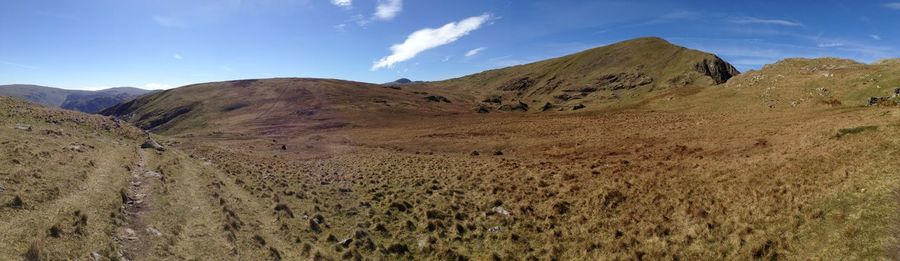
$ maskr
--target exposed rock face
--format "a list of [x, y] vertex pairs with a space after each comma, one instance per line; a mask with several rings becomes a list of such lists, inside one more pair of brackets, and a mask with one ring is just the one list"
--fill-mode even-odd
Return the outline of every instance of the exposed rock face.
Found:
[[528, 111], [529, 105], [521, 102], [516, 102], [518, 103], [510, 104], [506, 104], [499, 107], [498, 110], [503, 111], [516, 111], [523, 112]]
[[436, 95], [433, 95], [425, 97], [426, 100], [433, 102], [440, 102], [451, 103], [451, 102], [448, 98], [441, 96]]
[[722, 84], [726, 82], [731, 78], [741, 73], [735, 68], [731, 65], [720, 58], [716, 56], [715, 59], [706, 59], [702, 62], [695, 64], [695, 69], [702, 74], [710, 77], [718, 84]]
[[508, 82], [499, 88], [502, 91], [523, 91], [529, 88], [534, 85], [537, 81], [535, 79], [526, 76], [521, 78], [515, 79]]

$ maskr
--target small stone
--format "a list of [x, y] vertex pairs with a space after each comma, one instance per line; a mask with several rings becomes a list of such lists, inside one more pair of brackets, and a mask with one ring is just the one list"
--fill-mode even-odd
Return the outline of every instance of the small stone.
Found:
[[474, 156], [479, 156], [480, 154], [477, 150], [470, 153], [472, 154], [469, 155]]
[[127, 235], [132, 237], [136, 235], [136, 233], [133, 229], [129, 228], [125, 228], [125, 230], [124, 230], [126, 234]]
[[509, 216], [511, 214], [506, 209], [501, 206], [497, 206], [492, 209], [495, 213], [500, 214], [505, 216]]
[[144, 176], [150, 178], [161, 178], [162, 176], [163, 175], [159, 173], [154, 171], [148, 171], [144, 173]]

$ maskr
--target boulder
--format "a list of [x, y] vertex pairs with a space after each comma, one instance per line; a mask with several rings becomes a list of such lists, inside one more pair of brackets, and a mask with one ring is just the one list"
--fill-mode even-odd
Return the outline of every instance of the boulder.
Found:
[[577, 104], [573, 106], [573, 110], [578, 110], [582, 109], [586, 107], [585, 105], [578, 103], [580, 104]]
[[165, 151], [165, 147], [164, 147], [151, 138], [149, 136], [144, 143], [141, 146], [142, 149], [154, 149], [160, 151]]
[[544, 112], [549, 111], [558, 107], [557, 105], [547, 102], [542, 108], [543, 113]]

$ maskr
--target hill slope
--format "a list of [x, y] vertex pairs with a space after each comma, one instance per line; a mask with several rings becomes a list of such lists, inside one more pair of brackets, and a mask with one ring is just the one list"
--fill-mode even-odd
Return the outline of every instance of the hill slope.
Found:
[[443, 89], [450, 95], [456, 94], [477, 102], [484, 102], [483, 108], [502, 108], [504, 104], [523, 102], [533, 108], [544, 104], [561, 107], [570, 107], [574, 104], [595, 103], [604, 104], [640, 101], [647, 98], [647, 91], [684, 87], [703, 87], [721, 84], [739, 73], [735, 68], [715, 55], [674, 45], [660, 38], [651, 37], [631, 40], [592, 49], [570, 55], [529, 64], [488, 71], [472, 75], [421, 86], [423, 89], [432, 90]]
[[40, 104], [48, 106], [90, 113], [95, 113], [101, 110], [144, 94], [151, 91], [129, 87], [123, 87], [113, 88], [95, 91], [70, 90], [34, 85], [25, 85], [17, 84], [15, 85], [0, 85], [0, 95], [14, 97], [23, 99]]
[[169, 134], [200, 131], [206, 133], [237, 132], [270, 133], [279, 132], [288, 133], [297, 129], [307, 129], [320, 130], [342, 128], [351, 125], [383, 124], [383, 117], [395, 118], [411, 114], [419, 116], [452, 113], [462, 109], [451, 101], [436, 101], [427, 94], [389, 88], [381, 85], [337, 80], [290, 78], [279, 79], [245, 80], [197, 84], [152, 94], [104, 110], [102, 114], [120, 117], [129, 120], [142, 128]]

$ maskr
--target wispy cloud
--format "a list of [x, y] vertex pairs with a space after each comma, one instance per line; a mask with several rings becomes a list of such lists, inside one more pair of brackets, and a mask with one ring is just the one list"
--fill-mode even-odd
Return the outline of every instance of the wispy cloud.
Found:
[[179, 19], [175, 17], [171, 16], [167, 16], [155, 15], [157, 16], [152, 16], [152, 19], [158, 24], [165, 27], [182, 27], [186, 25]]
[[480, 47], [471, 50], [466, 53], [465, 56], [468, 57], [474, 56], [478, 54], [487, 49], [486, 47]]
[[846, 45], [846, 44], [838, 42], [829, 42], [825, 43], [820, 43], [816, 45], [820, 48], [828, 48], [841, 47]]
[[336, 25], [333, 28], [339, 32], [346, 32], [346, 27], [347, 25], [343, 23]]
[[16, 67], [26, 69], [32, 69], [30, 70], [38, 69], [38, 67], [30, 65], [5, 61], [0, 60], [0, 64], [8, 66]]
[[887, 3], [883, 5], [886, 8], [897, 10], [900, 10], [900, 2], [893, 2], [891, 3]]
[[483, 15], [467, 18], [461, 21], [449, 23], [437, 29], [431, 28], [427, 28], [419, 30], [409, 35], [403, 43], [393, 45], [390, 47], [392, 54], [376, 61], [371, 68], [373, 71], [383, 68], [391, 68], [394, 64], [408, 60], [413, 58], [420, 53], [427, 50], [451, 43], [479, 28], [492, 17], [489, 13]]
[[869, 37], [875, 40], [880, 40], [882, 39], [880, 35], [872, 34], [873, 35], [869, 35]]
[[729, 20], [730, 23], [739, 24], [754, 24], [775, 25], [793, 27], [804, 27], [804, 24], [798, 22], [779, 19], [765, 19], [750, 17], [741, 17], [737, 18], [733, 18]]
[[176, 53], [173, 56], [173, 58], [179, 60], [183, 59], [183, 58], [180, 54]]
[[402, 10], [402, 0], [380, 0], [376, 7], [375, 18], [381, 20], [391, 20], [397, 16]]
[[331, 0], [331, 3], [336, 6], [347, 9], [351, 9], [352, 7], [352, 0]]

